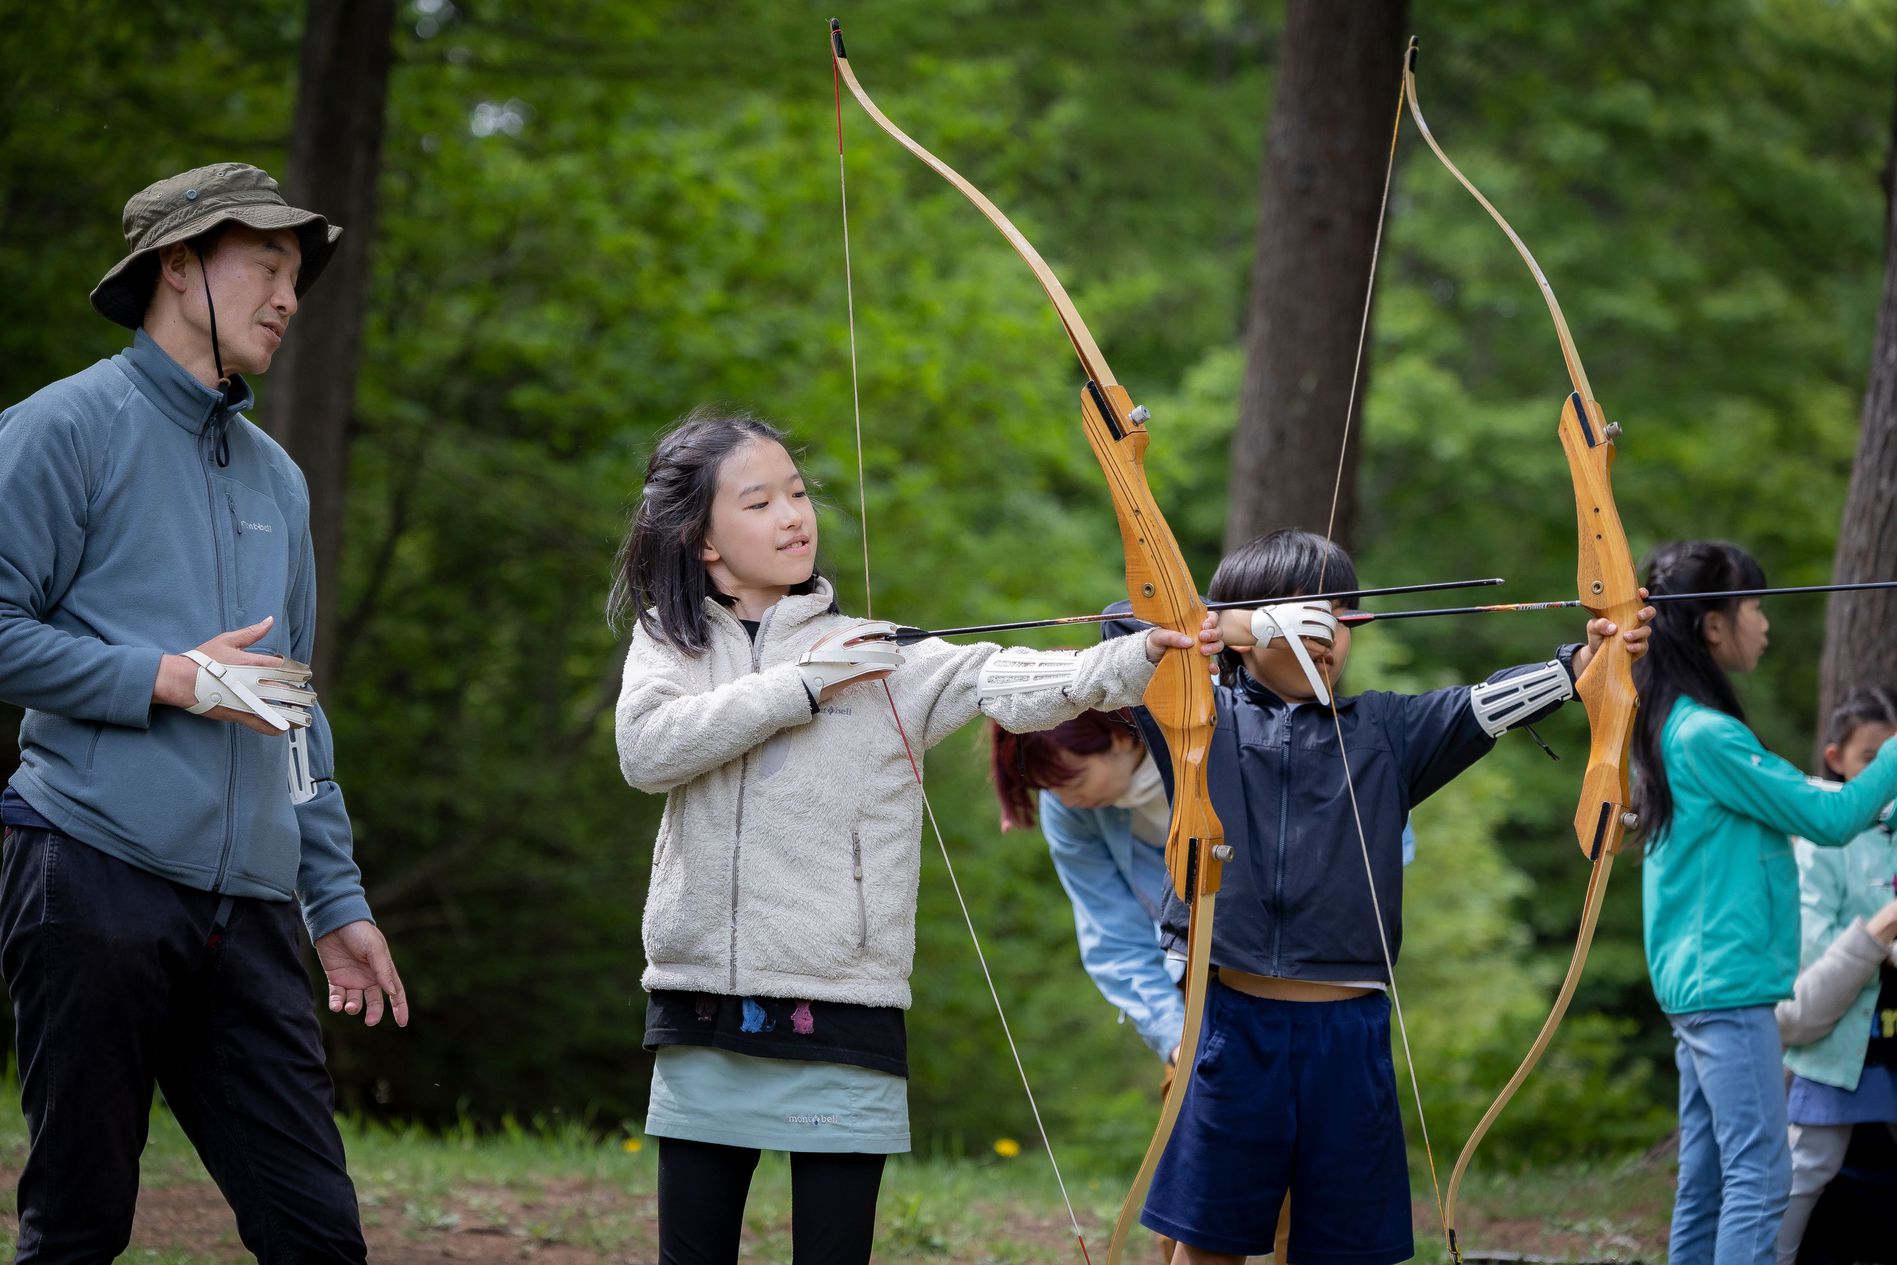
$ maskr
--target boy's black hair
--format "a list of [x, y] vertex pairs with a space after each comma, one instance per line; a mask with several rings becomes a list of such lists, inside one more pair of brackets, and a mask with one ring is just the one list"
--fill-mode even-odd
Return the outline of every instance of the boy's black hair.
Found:
[[[1301, 594], [1354, 589], [1359, 586], [1353, 560], [1341, 546], [1316, 533], [1296, 528], [1281, 528], [1229, 551], [1216, 569], [1206, 594], [1209, 602], [1254, 599], [1291, 599]], [[1237, 651], [1225, 650], [1218, 657], [1221, 680], [1229, 686], [1236, 682], [1244, 667]], [[1350, 600], [1347, 605], [1355, 609], [1357, 601]]]
[[[729, 602], [714, 586], [700, 554], [708, 530], [721, 467], [730, 454], [754, 442], [769, 441], [788, 446], [784, 432], [752, 413], [718, 406], [697, 406], [660, 438], [649, 460], [641, 495], [626, 539], [618, 552], [607, 614], [613, 627], [620, 628], [631, 611], [650, 635], [692, 655], [704, 652], [710, 642], [705, 599]], [[814, 592], [821, 575], [815, 566], [809, 579], [789, 589], [798, 594]]]
[[[1640, 774], [1633, 796], [1641, 830], [1650, 847], [1669, 826], [1675, 808], [1661, 746], [1663, 729], [1676, 702], [1683, 696], [1744, 721], [1744, 712], [1729, 676], [1715, 662], [1704, 638], [1704, 619], [1715, 611], [1731, 617], [1746, 598], [1658, 603], [1648, 652], [1632, 668], [1640, 699], [1633, 737], [1633, 755]], [[1643, 583], [1652, 595], [1766, 587], [1767, 581], [1762, 566], [1740, 547], [1725, 541], [1689, 541], [1665, 543], [1654, 550], [1645, 564]]]
[[[1897, 691], [1889, 687], [1868, 687], [1853, 692], [1834, 708], [1827, 724], [1826, 745], [1844, 745], [1861, 726], [1872, 724], [1897, 728]], [[1841, 782], [1847, 779], [1827, 762], [1820, 775], [1828, 780]]]

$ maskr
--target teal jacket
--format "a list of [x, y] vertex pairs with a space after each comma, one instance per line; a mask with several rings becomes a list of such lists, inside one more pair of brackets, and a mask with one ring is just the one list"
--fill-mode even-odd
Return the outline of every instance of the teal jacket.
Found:
[[[47, 822], [81, 842], [180, 884], [203, 890], [275, 900], [299, 896], [312, 937], [370, 915], [353, 857], [349, 818], [333, 776], [330, 728], [319, 711], [309, 737], [316, 796], [295, 805], [289, 791], [288, 741], [150, 702], [161, 657], [273, 615], [277, 622], [254, 650], [310, 661], [316, 601], [306, 486], [287, 453], [239, 413], [251, 397], [227, 406], [140, 331], [133, 346], [0, 412], [0, 498], [9, 528], [0, 534], [0, 697], [27, 710], [20, 729], [21, 763], [11, 785]], [[228, 465], [217, 464], [215, 435], [228, 436]]]
[[[1795, 842], [1802, 904], [1802, 969], [1812, 964], [1859, 919], [1868, 920], [1893, 898], [1892, 879], [1897, 873], [1897, 838], [1881, 824], [1859, 833], [1844, 849], [1819, 848], [1803, 838]], [[1806, 1045], [1787, 1048], [1785, 1066], [1807, 1079], [1854, 1091], [1861, 1077], [1882, 980], [1875, 971], [1828, 1035]], [[1823, 783], [1833, 788], [1844, 784]]]
[[1676, 703], [1663, 728], [1661, 746], [1675, 806], [1667, 831], [1648, 843], [1642, 871], [1644, 938], [1649, 971], [1661, 1009], [1669, 1014], [1773, 1004], [1792, 995], [1799, 963], [1799, 889], [1790, 835], [1800, 835], [1818, 846], [1840, 848], [1871, 823], [1897, 792], [1897, 739], [1887, 742], [1861, 775], [1835, 790], [1813, 785], [1797, 767], [1766, 750], [1742, 721], [1684, 697]]

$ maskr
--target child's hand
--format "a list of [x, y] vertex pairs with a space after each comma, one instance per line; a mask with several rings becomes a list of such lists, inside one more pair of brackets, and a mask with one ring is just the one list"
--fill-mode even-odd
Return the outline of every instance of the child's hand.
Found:
[[1893, 900], [1888, 903], [1867, 921], [1867, 929], [1880, 943], [1888, 947], [1897, 942], [1897, 900]]
[[1196, 640], [1181, 632], [1155, 627], [1148, 632], [1146, 640], [1146, 652], [1150, 663], [1158, 664], [1168, 650], [1192, 648], [1196, 645], [1201, 654], [1209, 657], [1217, 654], [1225, 648], [1220, 632], [1218, 613], [1208, 611]]
[[1251, 648], [1257, 643], [1252, 631], [1253, 610], [1229, 609], [1210, 613], [1216, 617], [1218, 630], [1226, 648], [1237, 650]]
[[[1650, 605], [1639, 610], [1637, 627], [1622, 631], [1612, 621], [1602, 618], [1590, 621], [1586, 629], [1588, 644], [1574, 656], [1572, 667], [1576, 679], [1584, 673], [1594, 654], [1604, 641], [1618, 633], [1627, 647], [1631, 659], [1638, 661], [1647, 652], [1652, 631], [1649, 626], [1656, 614], [1655, 608]], [[1638, 593], [1643, 600], [1648, 597], [1648, 591], [1642, 587]]]

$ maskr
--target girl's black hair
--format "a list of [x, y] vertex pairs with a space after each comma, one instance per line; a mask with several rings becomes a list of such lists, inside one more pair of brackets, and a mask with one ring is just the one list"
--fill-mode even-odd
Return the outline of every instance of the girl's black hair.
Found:
[[[716, 406], [698, 406], [660, 437], [650, 458], [640, 497], [627, 537], [615, 558], [615, 574], [607, 611], [609, 622], [619, 629], [631, 611], [648, 634], [693, 655], [704, 652], [710, 639], [704, 600], [730, 601], [715, 588], [700, 554], [709, 526], [721, 466], [730, 455], [751, 443], [766, 441], [788, 446], [784, 432], [751, 412]], [[815, 591], [821, 572], [814, 567], [810, 578], [789, 590], [801, 594]]]
[[[1634, 731], [1634, 759], [1640, 775], [1633, 795], [1641, 829], [1650, 846], [1664, 834], [1673, 816], [1674, 804], [1661, 745], [1662, 733], [1676, 702], [1683, 696], [1743, 721], [1744, 713], [1730, 678], [1714, 660], [1704, 637], [1705, 618], [1715, 612], [1732, 617], [1746, 598], [1658, 603], [1647, 654], [1633, 665], [1633, 673], [1640, 700]], [[1758, 562], [1737, 546], [1725, 541], [1668, 542], [1654, 550], [1645, 564], [1643, 583], [1651, 595], [1759, 588], [1767, 586], [1765, 574]]]
[[[1826, 745], [1844, 745], [1861, 726], [1873, 724], [1897, 728], [1897, 691], [1889, 687], [1867, 687], [1852, 693], [1834, 708], [1827, 724]], [[1829, 781], [1845, 781], [1844, 775], [1827, 763], [1820, 774]]]
[[[1228, 552], [1216, 569], [1207, 592], [1207, 601], [1281, 598], [1287, 600], [1301, 594], [1358, 588], [1357, 574], [1351, 558], [1341, 546], [1313, 532], [1287, 527], [1257, 538]], [[1220, 679], [1228, 686], [1235, 684], [1244, 667], [1238, 652], [1227, 649], [1218, 656]], [[1358, 604], [1354, 599], [1347, 604], [1353, 608]]]

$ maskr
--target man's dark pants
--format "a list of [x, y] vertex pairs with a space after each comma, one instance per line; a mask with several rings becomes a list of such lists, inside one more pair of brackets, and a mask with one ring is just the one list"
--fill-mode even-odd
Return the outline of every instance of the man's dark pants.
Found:
[[19, 1184], [18, 1262], [106, 1262], [129, 1243], [154, 1084], [235, 1212], [243, 1244], [262, 1262], [362, 1262], [366, 1257], [353, 1185], [347, 1176], [308, 978], [298, 950], [304, 931], [295, 903], [224, 897], [184, 887], [51, 831], [9, 827], [0, 863], [0, 959], [12, 1001], [30, 1150]]

